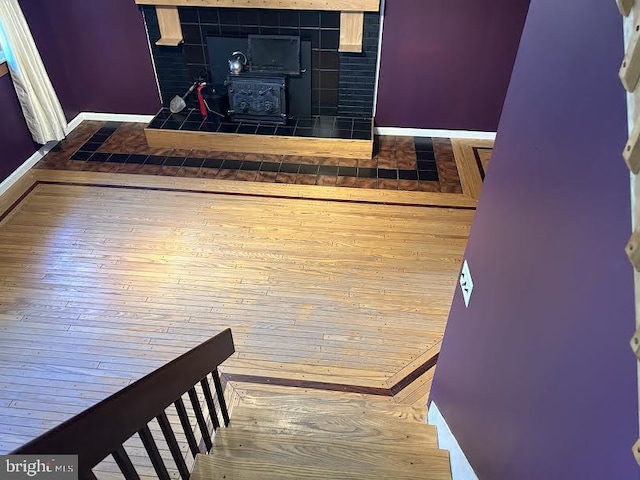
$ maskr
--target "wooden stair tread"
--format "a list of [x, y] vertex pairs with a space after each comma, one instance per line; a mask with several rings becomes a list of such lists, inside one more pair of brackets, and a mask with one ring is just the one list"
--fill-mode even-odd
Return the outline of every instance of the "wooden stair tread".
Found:
[[256, 398], [243, 399], [243, 405], [257, 408], [311, 414], [321, 414], [329, 411], [335, 415], [355, 415], [361, 413], [379, 414], [391, 416], [395, 419], [422, 424], [426, 424], [427, 407], [416, 407], [409, 405], [395, 403], [391, 400], [387, 402], [373, 402], [348, 398], [340, 398], [314, 397], [310, 395], [275, 395]]
[[437, 448], [437, 440], [435, 427], [422, 423], [398, 421], [394, 416], [366, 412], [357, 414], [341, 415], [330, 409], [322, 413], [303, 413], [279, 410], [253, 408], [244, 406], [239, 406], [234, 409], [230, 427], [235, 431], [271, 433], [287, 433], [294, 432], [304, 436], [316, 438], [334, 438], [338, 437], [364, 443], [395, 442], [407, 442], [421, 445], [427, 447]]
[[226, 429], [217, 433], [214, 447], [209, 456], [213, 459], [228, 458], [238, 463], [249, 462], [261, 462], [310, 467], [322, 466], [323, 469], [354, 473], [387, 470], [401, 471], [409, 473], [434, 467], [450, 469], [448, 452], [409, 442], [400, 445], [392, 442], [366, 443], [358, 443], [351, 440], [318, 438], [313, 438], [291, 433], [283, 434], [237, 431]]
[[385, 480], [389, 479], [400, 480], [451, 480], [451, 476], [448, 461], [428, 470], [408, 472], [385, 468], [376, 469], [370, 468], [366, 471], [356, 472], [333, 469], [324, 462], [317, 466], [294, 465], [280, 462], [276, 459], [272, 462], [251, 460], [245, 461], [238, 461], [230, 457], [222, 457], [214, 458], [209, 455], [200, 455], [196, 457], [195, 465], [190, 480], [254, 480], [258, 478], [262, 480], [296, 480], [300, 479], [311, 480]]

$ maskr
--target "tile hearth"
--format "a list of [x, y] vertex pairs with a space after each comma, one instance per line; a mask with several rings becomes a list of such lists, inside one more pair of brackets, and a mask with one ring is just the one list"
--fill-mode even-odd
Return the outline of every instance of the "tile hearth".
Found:
[[196, 150], [183, 150], [148, 146], [144, 134], [145, 124], [85, 121], [39, 163], [36, 168], [188, 177], [263, 182], [409, 191], [463, 193], [450, 139], [377, 136], [374, 158], [365, 160], [261, 154], [262, 155]]
[[214, 115], [210, 115], [203, 119], [199, 110], [194, 109], [186, 110], [177, 114], [172, 114], [167, 108], [163, 108], [154, 118], [148, 127], [153, 129], [226, 133], [237, 133], [249, 135], [267, 135], [322, 138], [333, 138], [353, 140], [371, 140], [371, 118], [320, 116], [289, 119], [285, 125], [280, 125], [267, 121], [258, 123], [254, 122], [242, 122], [234, 123], [224, 120], [220, 120]]

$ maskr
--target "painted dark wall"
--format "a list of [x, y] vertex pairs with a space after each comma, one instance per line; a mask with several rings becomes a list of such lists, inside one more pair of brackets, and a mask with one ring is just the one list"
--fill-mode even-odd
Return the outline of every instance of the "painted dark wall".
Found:
[[[492, 131], [496, 129], [529, 0], [388, 0], [383, 43], [377, 123], [381, 126], [483, 130]], [[142, 18], [133, 0], [61, 0], [54, 2], [43, 0], [22, 0], [21, 4], [68, 118], [72, 118], [80, 111], [123, 113], [155, 113], [160, 105]]]
[[27, 1], [21, 0], [20, 4], [28, 23], [46, 69], [65, 112], [66, 117], [70, 120], [80, 112], [73, 85], [69, 78], [69, 74], [67, 70], [67, 64], [64, 60], [69, 57], [62, 55], [62, 51], [58, 43], [58, 38], [53, 29], [49, 16], [47, 4], [38, 0], [31, 0]]
[[81, 111], [138, 114], [154, 114], [161, 108], [142, 17], [133, 0], [58, 0], [54, 2], [46, 0], [21, 0], [21, 4], [44, 62], [69, 120]]
[[381, 56], [381, 65], [376, 123], [381, 126], [491, 131], [496, 131], [530, 0], [387, 0]]
[[639, 479], [640, 473], [629, 449], [638, 436], [636, 362], [628, 343], [634, 329], [633, 275], [623, 249], [631, 230], [629, 175], [620, 154], [627, 132], [625, 96], [616, 74], [623, 54], [621, 17], [613, 3], [605, 0], [532, 0], [498, 132], [497, 141], [466, 252], [475, 286], [468, 310], [457, 288], [431, 393], [481, 480], [564, 480]]
[[20, 165], [39, 148], [33, 141], [29, 132], [22, 113], [11, 79], [8, 74], [0, 78], [0, 104], [1, 108], [0, 121], [0, 183], [6, 178]]

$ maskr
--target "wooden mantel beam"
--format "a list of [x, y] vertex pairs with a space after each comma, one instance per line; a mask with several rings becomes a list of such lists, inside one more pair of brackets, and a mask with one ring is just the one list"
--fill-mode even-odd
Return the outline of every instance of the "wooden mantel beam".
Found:
[[380, 5], [380, 0], [135, 0], [136, 4], [145, 5], [181, 7], [216, 7], [239, 8], [280, 9], [303, 10], [340, 11], [347, 12], [375, 12], [379, 11]]

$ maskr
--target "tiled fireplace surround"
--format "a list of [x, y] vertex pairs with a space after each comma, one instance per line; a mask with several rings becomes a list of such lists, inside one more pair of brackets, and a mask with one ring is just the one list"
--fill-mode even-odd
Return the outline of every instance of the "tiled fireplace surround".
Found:
[[[184, 42], [178, 47], [158, 46], [154, 43], [161, 37], [155, 7], [142, 6], [155, 64], [163, 102], [166, 107], [175, 95], [183, 95], [191, 83], [204, 71], [208, 71], [207, 36], [245, 37], [250, 34], [273, 35], [294, 35], [311, 42], [312, 54], [312, 115], [320, 115], [371, 118], [373, 108], [380, 19], [380, 13], [367, 11], [364, 16], [363, 53], [338, 53], [340, 30], [340, 11], [284, 10], [240, 8], [178, 7]], [[187, 106], [197, 108], [195, 94], [187, 98]]]
[[[379, 37], [380, 14], [365, 11], [362, 53], [344, 53], [338, 51], [340, 40], [340, 11], [326, 11], [199, 7], [177, 7], [184, 43], [178, 46], [157, 46], [156, 42], [161, 36], [155, 6], [140, 6], [147, 28], [164, 107], [145, 129], [172, 132], [209, 132], [288, 138], [307, 137], [370, 141]], [[198, 150], [206, 147], [189, 145], [189, 140], [180, 145], [150, 145], [142, 123], [129, 126], [105, 126], [78, 147], [74, 142], [52, 156], [45, 158], [39, 168], [204, 177], [229, 180], [235, 180], [429, 192], [462, 193], [459, 175], [451, 144], [447, 139], [375, 137], [373, 158], [333, 158], [340, 153], [339, 147], [332, 155], [320, 157], [298, 153], [274, 154], [267, 149], [260, 154], [216, 151], [221, 149]], [[312, 95], [312, 118], [291, 119], [286, 125], [255, 125], [233, 124], [210, 115], [204, 118], [198, 113], [196, 94], [187, 98], [187, 109], [179, 115], [170, 115], [167, 106], [174, 96], [183, 94], [196, 78], [208, 69], [207, 36], [244, 37], [251, 34], [293, 35], [311, 43]], [[350, 129], [343, 128], [345, 122], [349, 122]]]

